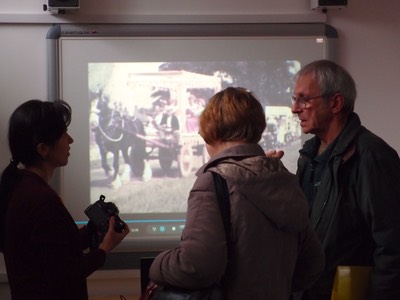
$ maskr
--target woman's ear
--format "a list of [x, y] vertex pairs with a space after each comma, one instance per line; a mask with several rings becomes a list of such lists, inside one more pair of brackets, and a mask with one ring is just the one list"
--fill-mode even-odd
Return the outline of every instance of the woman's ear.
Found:
[[50, 150], [50, 148], [47, 144], [43, 143], [39, 143], [36, 148], [37, 151], [40, 157], [44, 160], [48, 157]]

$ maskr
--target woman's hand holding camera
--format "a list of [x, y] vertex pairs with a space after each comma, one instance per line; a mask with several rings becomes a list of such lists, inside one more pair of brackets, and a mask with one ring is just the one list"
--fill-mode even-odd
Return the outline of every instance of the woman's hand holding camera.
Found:
[[100, 243], [99, 248], [100, 249], [104, 250], [106, 253], [110, 253], [115, 247], [121, 243], [121, 242], [127, 235], [130, 231], [128, 226], [123, 220], [124, 228], [121, 232], [117, 232], [115, 229], [115, 217], [111, 216], [109, 221], [109, 225], [108, 230], [102, 242]]

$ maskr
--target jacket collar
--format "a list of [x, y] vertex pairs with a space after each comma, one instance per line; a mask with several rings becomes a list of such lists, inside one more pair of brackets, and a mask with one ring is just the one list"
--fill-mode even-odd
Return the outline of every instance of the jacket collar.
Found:
[[212, 158], [199, 169], [196, 173], [198, 175], [206, 172], [208, 168], [216, 165], [222, 160], [228, 157], [232, 158], [235, 157], [242, 157], [261, 156], [265, 156], [265, 152], [260, 145], [253, 143], [251, 144], [244, 144], [233, 146], [222, 151], [219, 154]]
[[[361, 122], [359, 116], [353, 112], [349, 116], [346, 124], [337, 138], [337, 142], [335, 147], [332, 153], [332, 156], [341, 155], [349, 148], [354, 141], [355, 138], [363, 127], [361, 126]], [[309, 157], [313, 157], [320, 143], [320, 139], [315, 136], [304, 143], [303, 149], [299, 151], [301, 155], [304, 155]]]

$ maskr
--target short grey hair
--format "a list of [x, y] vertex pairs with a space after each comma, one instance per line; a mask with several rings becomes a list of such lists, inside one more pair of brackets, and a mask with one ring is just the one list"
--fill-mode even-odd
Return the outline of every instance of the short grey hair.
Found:
[[308, 64], [301, 68], [295, 76], [295, 80], [305, 75], [311, 74], [316, 80], [322, 95], [333, 95], [339, 92], [344, 98], [343, 113], [350, 113], [354, 111], [355, 100], [357, 96], [356, 84], [349, 72], [339, 65], [329, 60], [318, 60]]

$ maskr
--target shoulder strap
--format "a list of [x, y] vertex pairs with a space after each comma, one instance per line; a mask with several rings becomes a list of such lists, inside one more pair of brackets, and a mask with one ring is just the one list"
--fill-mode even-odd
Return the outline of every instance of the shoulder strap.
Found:
[[213, 175], [215, 188], [216, 190], [218, 201], [220, 211], [224, 225], [226, 237], [227, 244], [229, 245], [230, 238], [230, 200], [228, 188], [226, 181], [221, 175], [215, 172], [211, 172]]

